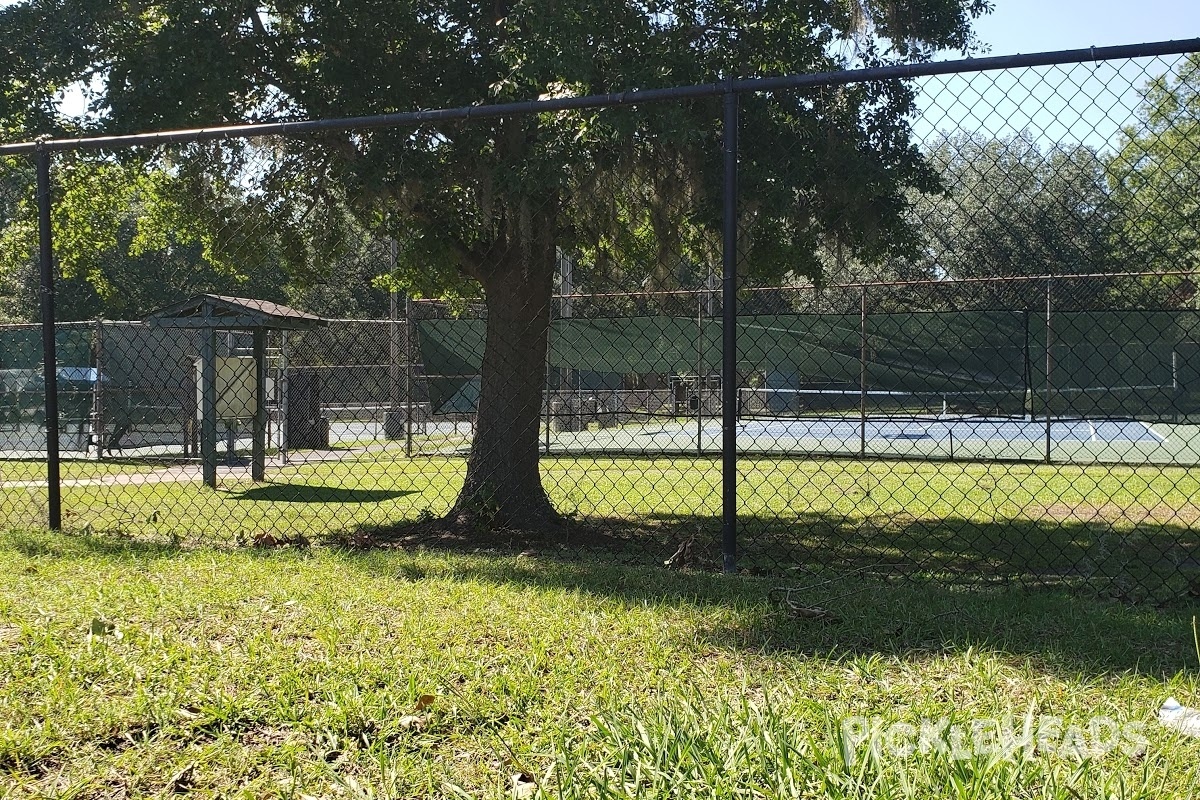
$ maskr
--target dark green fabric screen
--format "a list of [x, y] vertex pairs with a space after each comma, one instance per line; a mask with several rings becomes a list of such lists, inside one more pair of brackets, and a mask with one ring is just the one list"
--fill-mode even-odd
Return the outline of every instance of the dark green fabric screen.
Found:
[[[1191, 410], [1192, 396], [1199, 392], [1200, 313], [1188, 311], [1055, 312], [1048, 328], [1043, 313], [962, 311], [868, 314], [865, 369], [867, 389], [920, 392], [994, 392], [999, 410], [1016, 413], [1044, 411], [1047, 403], [1056, 414], [1104, 413], [1144, 418]], [[662, 316], [556, 320], [551, 325], [549, 368], [620, 374], [694, 374], [700, 364], [710, 375], [720, 372], [722, 324], [717, 320]], [[751, 374], [786, 377], [787, 386], [859, 388], [863, 371], [863, 333], [860, 315], [784, 314], [739, 317], [737, 361], [742, 382]], [[482, 319], [424, 320], [417, 327], [434, 410], [456, 395], [461, 406], [464, 385], [477, 375], [482, 358], [485, 324]], [[1046, 341], [1050, 340], [1050, 379], [1047, 383]]]

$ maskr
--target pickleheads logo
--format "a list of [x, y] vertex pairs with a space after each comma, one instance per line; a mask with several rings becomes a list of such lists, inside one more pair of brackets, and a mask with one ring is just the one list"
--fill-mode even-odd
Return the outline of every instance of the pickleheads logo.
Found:
[[1116, 751], [1132, 756], [1144, 753], [1148, 742], [1145, 734], [1146, 724], [1139, 721], [1123, 722], [1107, 717], [1096, 716], [1081, 722], [1068, 722], [1061, 717], [1025, 715], [964, 720], [949, 717], [922, 719], [915, 723], [886, 721], [879, 717], [854, 716], [841, 720], [840, 734], [844, 757], [849, 764], [868, 753], [903, 758], [934, 755], [954, 760], [970, 760], [978, 758], [1028, 758], [1043, 755], [1053, 755], [1072, 758], [1094, 758]]

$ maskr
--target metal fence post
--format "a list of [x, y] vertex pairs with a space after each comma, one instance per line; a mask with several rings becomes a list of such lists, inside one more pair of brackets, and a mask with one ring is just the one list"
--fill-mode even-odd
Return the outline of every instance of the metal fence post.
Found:
[[542, 395], [542, 414], [544, 425], [543, 438], [544, 454], [549, 455], [551, 448], [551, 435], [552, 415], [551, 411], [553, 402], [552, 377], [553, 370], [551, 364], [552, 355], [548, 346], [544, 379], [545, 383]]
[[697, 292], [697, 356], [695, 389], [696, 393], [696, 446], [698, 455], [703, 455], [703, 424], [704, 412], [703, 407], [706, 382], [704, 359], [703, 293]]
[[867, 286], [863, 284], [860, 290], [860, 429], [859, 456], [864, 458], [866, 454], [866, 436], [868, 401], [868, 366], [867, 303]]
[[48, 527], [53, 530], [61, 530], [61, 501], [58, 398], [57, 393], [57, 362], [55, 332], [55, 291], [51, 216], [52, 202], [50, 179], [51, 155], [40, 143], [36, 151], [37, 193], [39, 224], [40, 303], [42, 331], [44, 398], [46, 433], [46, 452], [48, 500]]
[[[215, 329], [202, 329], [201, 333], [200, 398], [202, 474], [204, 483], [211, 488], [216, 488], [217, 462], [216, 442], [217, 432], [217, 405], [216, 401], [217, 381], [216, 373], [217, 333]], [[210, 314], [206, 308], [206, 317]]]
[[1028, 414], [1029, 421], [1033, 421], [1033, 384], [1032, 361], [1030, 334], [1030, 325], [1031, 311], [1027, 308], [1022, 312], [1023, 320], [1023, 339], [1022, 348], [1024, 392], [1022, 401]]
[[737, 310], [736, 301], [738, 220], [737, 215], [738, 140], [739, 111], [738, 95], [730, 88], [724, 96], [723, 133], [724, 143], [722, 319], [723, 323], [722, 406], [722, 539], [723, 569], [725, 573], [735, 573], [737, 568], [737, 428]]
[[[398, 324], [398, 300], [397, 293], [394, 289], [389, 292], [389, 318], [388, 331], [389, 353], [389, 380], [388, 407], [384, 417], [384, 440], [388, 438], [388, 427], [400, 407], [400, 336]], [[406, 417], [406, 429], [410, 422]]]
[[406, 457], [411, 458], [413, 453], [413, 421], [414, 411], [413, 394], [414, 384], [413, 361], [414, 354], [413, 339], [414, 324], [413, 319], [413, 306], [410, 294], [406, 291], [404, 314], [405, 321], [404, 336], [404, 345], [405, 381], [404, 387], [405, 401], [405, 447]]
[[1052, 436], [1051, 429], [1052, 421], [1052, 381], [1051, 377], [1053, 364], [1052, 351], [1053, 340], [1052, 331], [1052, 278], [1047, 277], [1045, 292], [1045, 431], [1045, 445], [1044, 460], [1046, 464], [1051, 464]]
[[97, 317], [93, 345], [93, 361], [96, 379], [93, 387], [92, 408], [90, 414], [88, 437], [88, 447], [95, 446], [97, 460], [103, 460], [104, 401], [105, 401], [103, 385], [107, 367], [104, 361], [103, 318]]

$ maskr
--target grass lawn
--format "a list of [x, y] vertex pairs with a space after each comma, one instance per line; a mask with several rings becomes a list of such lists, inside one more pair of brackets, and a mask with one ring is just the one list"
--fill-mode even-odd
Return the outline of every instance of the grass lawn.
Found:
[[[187, 550], [106, 539], [15, 531], [0, 535], [0, 796], [117, 797], [186, 794], [190, 797], [763, 797], [1186, 798], [1200, 782], [1200, 743], [1157, 726], [1156, 711], [1168, 694], [1200, 705], [1200, 668], [1189, 611], [1117, 605], [1054, 592], [973, 593], [905, 584], [843, 598], [817, 587], [796, 596], [805, 603], [824, 603], [841, 621], [795, 616], [770, 597], [779, 580], [682, 573], [596, 562], [425, 551]], [[1039, 747], [987, 752], [985, 738], [968, 747], [933, 746], [906, 755], [886, 733], [945, 719], [947, 740], [985, 720], [1014, 720], [1039, 726]], [[870, 717], [881, 736], [860, 741]]]
[[[134, 474], [150, 472], [157, 467], [152, 463], [110, 459], [101, 460], [65, 459], [60, 462], [60, 472], [63, 480], [74, 480], [98, 478], [119, 474]], [[22, 482], [33, 481], [44, 482], [46, 478], [46, 462], [42, 460], [0, 460], [0, 482]]]
[[[1200, 582], [1200, 514], [1193, 498], [1200, 496], [1200, 468], [1043, 466], [1037, 465], [746, 459], [740, 464], [741, 564], [751, 570], [784, 572], [798, 566], [838, 570], [920, 571], [943, 579], [1088, 586], [1121, 599], [1177, 601]], [[193, 544], [227, 543], [266, 534], [280, 539], [301, 534], [316, 543], [446, 512], [462, 483], [463, 459], [440, 457], [392, 460], [394, 453], [368, 453], [360, 457], [270, 470], [267, 484], [225, 477], [216, 492], [194, 481], [64, 486], [64, 525], [76, 531], [113, 533], [139, 540]], [[543, 458], [543, 480], [553, 502], [564, 514], [611, 531], [624, 561], [659, 564], [690, 536], [707, 563], [719, 564], [720, 463], [712, 458], [586, 458]], [[13, 487], [0, 490], [1, 521], [10, 526], [44, 524], [44, 489]]]

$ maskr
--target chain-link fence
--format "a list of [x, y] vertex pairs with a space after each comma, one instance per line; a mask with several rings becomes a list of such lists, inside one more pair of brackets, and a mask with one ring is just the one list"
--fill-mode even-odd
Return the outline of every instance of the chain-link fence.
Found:
[[[8, 525], [39, 524], [189, 542], [384, 542], [612, 553], [631, 560], [859, 581], [914, 577], [950, 582], [1080, 587], [1129, 600], [1171, 601], [1200, 591], [1200, 302], [1200, 57], [1150, 45], [1117, 60], [1054, 57], [988, 72], [941, 65], [916, 78], [866, 71], [761, 84], [751, 80], [634, 105], [629, 97], [551, 101], [507, 112], [398, 117], [368, 128], [227, 133], [40, 147], [55, 201], [42, 219], [56, 249], [58, 317], [84, 321], [0, 328], [0, 507]], [[0, 246], [10, 269], [9, 319], [36, 318], [38, 233], [35, 171], [23, 157], [5, 155]], [[51, 341], [57, 369], [42, 368]], [[47, 381], [58, 387], [48, 418]]]

